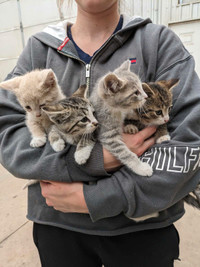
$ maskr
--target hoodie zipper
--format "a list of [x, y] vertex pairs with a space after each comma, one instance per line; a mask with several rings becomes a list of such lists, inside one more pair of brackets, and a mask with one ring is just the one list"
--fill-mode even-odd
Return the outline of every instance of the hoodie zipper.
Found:
[[88, 95], [91, 95], [89, 94], [90, 92], [90, 84], [91, 68], [92, 62], [93, 62], [95, 58], [104, 48], [111, 40], [115, 35], [111, 35], [109, 39], [105, 42], [94, 56], [90, 62], [91, 63], [87, 64], [82, 60], [79, 58], [75, 56], [71, 56], [73, 55], [60, 51], [62, 50], [57, 50], [58, 52], [59, 53], [69, 57], [73, 59], [75, 59], [84, 64], [86, 69], [85, 70], [85, 76], [86, 84], [88, 88]]
[[89, 92], [90, 78], [90, 72], [91, 64], [86, 64], [86, 84]]
[[85, 70], [85, 79], [88, 90], [89, 93], [90, 78], [90, 72], [91, 64], [87, 64], [79, 58], [63, 52], [58, 50], [58, 54], [59, 53], [63, 55], [68, 56], [70, 58], [75, 59], [84, 64], [86, 69]]

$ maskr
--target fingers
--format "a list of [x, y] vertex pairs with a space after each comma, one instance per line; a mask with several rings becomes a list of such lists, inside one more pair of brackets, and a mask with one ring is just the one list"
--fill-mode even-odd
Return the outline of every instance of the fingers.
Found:
[[129, 134], [122, 134], [123, 140], [129, 149], [133, 152], [139, 156], [140, 156], [153, 145], [155, 144], [155, 138], [151, 136], [156, 132], [156, 127], [154, 126], [150, 126], [146, 128], [133, 135]]
[[147, 127], [135, 134], [134, 136], [140, 140], [143, 141], [149, 138], [156, 132], [157, 128], [154, 126], [151, 126]]
[[155, 139], [156, 138], [152, 137], [143, 142], [143, 144], [139, 147], [138, 147], [137, 151], [137, 155], [140, 156], [145, 152], [152, 146], [155, 144]]

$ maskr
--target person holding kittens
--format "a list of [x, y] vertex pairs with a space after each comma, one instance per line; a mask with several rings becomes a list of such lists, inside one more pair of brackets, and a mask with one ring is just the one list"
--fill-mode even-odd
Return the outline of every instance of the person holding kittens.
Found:
[[[131, 151], [140, 156], [142, 161], [149, 163], [154, 171], [149, 178], [137, 175], [124, 166], [97, 141], [89, 159], [84, 165], [77, 164], [74, 159], [75, 147], [68, 144], [61, 152], [54, 152], [48, 142], [41, 148], [30, 148], [30, 135], [24, 121], [25, 113], [12, 93], [2, 89], [0, 93], [0, 130], [1, 164], [16, 177], [41, 180], [40, 184], [31, 185], [28, 189], [28, 219], [34, 222], [33, 236], [40, 256], [42, 266], [53, 267], [57, 266], [90, 267], [131, 267], [135, 266], [148, 267], [171, 267], [179, 255], [179, 236], [173, 223], [182, 217], [184, 213], [183, 198], [196, 187], [199, 181], [200, 123], [200, 81], [194, 69], [194, 59], [184, 47], [178, 37], [169, 29], [161, 25], [154, 25], [151, 20], [119, 14], [117, 0], [77, 0], [77, 17], [75, 23], [65, 22], [48, 27], [30, 38], [13, 71], [7, 76], [7, 80], [37, 69], [51, 68], [55, 73], [64, 94], [69, 97], [83, 84], [87, 83], [89, 96], [99, 78], [117, 68], [128, 58], [131, 62], [131, 71], [139, 75], [142, 82], [153, 82], [162, 80], [179, 79], [178, 85], [173, 88], [173, 103], [168, 124], [168, 130], [171, 140], [155, 145], [154, 136], [157, 127], [150, 126], [133, 135], [122, 134], [123, 140]], [[143, 217], [152, 213], [158, 213], [158, 216], [137, 222], [129, 218]]]

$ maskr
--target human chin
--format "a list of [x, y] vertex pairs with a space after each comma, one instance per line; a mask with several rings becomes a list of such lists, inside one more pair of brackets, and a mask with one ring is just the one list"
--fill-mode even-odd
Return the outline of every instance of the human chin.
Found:
[[99, 13], [107, 10], [116, 4], [117, 4], [118, 0], [86, 0], [75, 0], [78, 6], [82, 9], [87, 12], [94, 13]]

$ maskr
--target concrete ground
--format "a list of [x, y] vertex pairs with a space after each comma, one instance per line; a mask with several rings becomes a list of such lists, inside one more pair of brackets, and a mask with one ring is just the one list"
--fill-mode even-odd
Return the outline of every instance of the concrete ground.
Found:
[[[21, 189], [25, 183], [25, 180], [15, 178], [11, 175], [0, 165], [0, 267], [41, 267], [37, 252], [32, 240], [32, 223], [26, 219], [26, 197], [27, 191]], [[175, 263], [175, 267], [200, 267], [200, 255], [199, 251], [200, 243], [200, 212], [189, 207], [186, 207], [186, 213], [184, 217], [176, 223], [181, 238], [180, 251], [180, 255], [181, 261]]]

